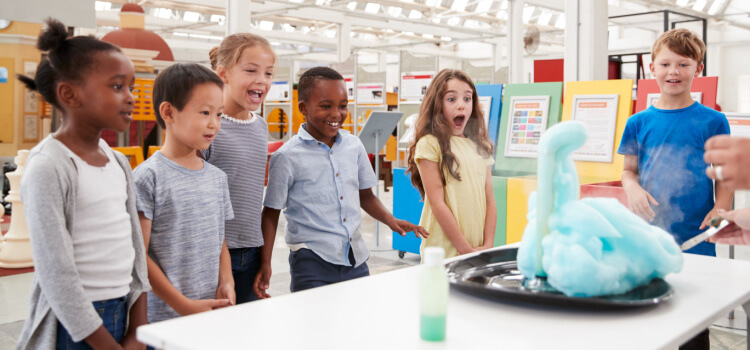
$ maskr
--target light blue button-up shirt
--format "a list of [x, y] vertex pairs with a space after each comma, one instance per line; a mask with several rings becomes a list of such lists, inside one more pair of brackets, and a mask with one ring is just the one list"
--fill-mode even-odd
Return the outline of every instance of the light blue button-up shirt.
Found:
[[377, 180], [363, 145], [359, 139], [344, 130], [340, 130], [331, 148], [311, 136], [306, 130], [306, 124], [302, 124], [297, 135], [292, 138], [271, 156], [269, 168], [269, 178], [264, 203], [265, 207], [282, 210], [287, 222], [285, 230], [287, 244], [291, 247], [303, 246], [310, 249], [326, 261], [338, 265], [353, 266], [348, 257], [349, 247], [353, 250], [356, 266], [362, 265], [370, 256], [361, 234], [361, 217], [359, 191], [377, 186]]

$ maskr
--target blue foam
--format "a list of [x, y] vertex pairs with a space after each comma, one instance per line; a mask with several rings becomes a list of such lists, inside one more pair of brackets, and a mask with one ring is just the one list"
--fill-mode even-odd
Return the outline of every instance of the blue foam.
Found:
[[[683, 263], [681, 251], [671, 235], [658, 227], [650, 225], [613, 198], [586, 198], [578, 200], [579, 189], [576, 169], [568, 154], [585, 142], [585, 127], [579, 122], [563, 122], [546, 131], [540, 143], [538, 185], [539, 190], [529, 197], [529, 223], [525, 229], [517, 259], [520, 272], [528, 279], [546, 275], [548, 283], [567, 296], [593, 296], [619, 294], [624, 293], [657, 277], [662, 278], [669, 273], [681, 271]], [[539, 246], [539, 236], [543, 237]], [[542, 161], [550, 163], [543, 166]]]

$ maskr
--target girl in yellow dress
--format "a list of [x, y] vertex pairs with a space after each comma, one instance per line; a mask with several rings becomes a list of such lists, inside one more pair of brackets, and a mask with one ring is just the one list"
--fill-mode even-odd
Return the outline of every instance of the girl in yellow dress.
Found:
[[422, 241], [421, 252], [426, 247], [435, 246], [444, 247], [447, 258], [493, 247], [497, 214], [491, 179], [491, 167], [494, 163], [492, 145], [489, 139], [475, 87], [470, 77], [460, 70], [445, 69], [438, 73], [427, 90], [416, 123], [416, 136], [409, 149], [408, 170], [412, 182], [422, 195], [424, 202], [420, 223], [431, 235]]

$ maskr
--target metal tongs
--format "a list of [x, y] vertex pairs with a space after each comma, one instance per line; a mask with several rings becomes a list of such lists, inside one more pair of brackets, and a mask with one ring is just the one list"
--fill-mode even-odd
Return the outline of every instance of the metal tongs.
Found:
[[716, 217], [710, 221], [708, 229], [701, 233], [688, 240], [681, 245], [681, 250], [685, 251], [691, 248], [713, 236], [727, 226], [730, 222], [720, 217]]

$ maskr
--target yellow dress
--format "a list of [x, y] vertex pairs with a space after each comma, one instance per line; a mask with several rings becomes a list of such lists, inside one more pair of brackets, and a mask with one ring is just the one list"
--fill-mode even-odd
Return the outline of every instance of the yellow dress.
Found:
[[[485, 158], [478, 153], [476, 144], [470, 139], [462, 137], [454, 136], [450, 138], [451, 150], [454, 154], [459, 165], [458, 171], [462, 181], [454, 178], [444, 170], [446, 182], [444, 189], [444, 200], [457, 222], [458, 226], [471, 247], [478, 247], [483, 245], [486, 210], [486, 203], [485, 184], [487, 173], [487, 167], [495, 163], [492, 158]], [[420, 251], [421, 253], [425, 247], [438, 246], [445, 248], [446, 257], [451, 257], [459, 255], [457, 250], [446, 236], [433, 213], [429, 200], [425, 199], [424, 207], [421, 215], [420, 224], [430, 233], [429, 238], [423, 239]], [[415, 160], [423, 159], [439, 163], [442, 159], [442, 153], [437, 138], [432, 135], [427, 135], [418, 141], [415, 151]]]

